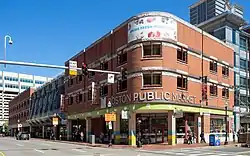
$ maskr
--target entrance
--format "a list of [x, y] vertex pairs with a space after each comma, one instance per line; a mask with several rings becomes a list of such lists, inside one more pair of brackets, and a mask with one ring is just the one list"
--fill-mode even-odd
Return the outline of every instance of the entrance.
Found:
[[137, 133], [138, 134], [139, 130], [141, 133], [141, 137], [143, 144], [152, 144], [163, 143], [167, 143], [168, 131], [168, 126], [167, 122], [168, 114], [166, 113], [144, 113], [142, 114], [136, 114], [136, 119], [141, 121], [138, 125], [138, 121], [136, 125]]

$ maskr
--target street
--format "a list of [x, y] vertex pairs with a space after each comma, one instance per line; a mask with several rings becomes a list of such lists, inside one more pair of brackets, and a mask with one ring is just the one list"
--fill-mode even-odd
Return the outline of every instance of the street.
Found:
[[[129, 155], [134, 156], [138, 156], [139, 152], [135, 150], [127, 149], [118, 149], [94, 147], [88, 147], [83, 145], [69, 144], [57, 142], [45, 141], [36, 139], [24, 140], [15, 140], [14, 138], [6, 137], [4, 138], [0, 138], [0, 156], [119, 156], [125, 156]], [[142, 156], [155, 156], [159, 154], [144, 153], [146, 154], [139, 155]]]
[[157, 151], [140, 150], [142, 151], [140, 152], [156, 154], [164, 156], [172, 156], [176, 155], [183, 156], [215, 156], [213, 155], [222, 156], [249, 156], [250, 154], [250, 150], [247, 148], [236, 147], [232, 146], [224, 147], [223, 146], [217, 147], [213, 147], [208, 146], [208, 147], [189, 148], [177, 149], [172, 149]]
[[46, 141], [34, 139], [28, 140], [16, 140], [13, 138], [5, 137], [7, 138], [0, 138], [0, 156], [35, 156], [33, 155], [40, 156], [119, 156], [129, 156], [127, 155], [134, 156], [171, 156], [178, 155], [183, 156], [181, 155], [190, 156], [211, 156], [215, 155], [222, 156], [245, 156], [250, 155], [250, 152], [248, 148], [232, 147], [233, 146], [225, 147], [205, 147], [195, 148], [177, 149], [159, 150], [155, 151], [135, 149], [121, 149], [94, 147], [90, 147], [83, 145], [70, 144], [57, 142]]

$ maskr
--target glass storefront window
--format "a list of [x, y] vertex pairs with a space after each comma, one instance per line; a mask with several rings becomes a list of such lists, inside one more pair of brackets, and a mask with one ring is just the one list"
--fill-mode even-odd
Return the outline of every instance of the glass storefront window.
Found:
[[224, 119], [222, 118], [216, 119], [218, 118], [214, 119], [211, 118], [210, 121], [210, 132], [213, 133], [224, 133], [225, 132], [225, 128]]
[[137, 124], [137, 134], [140, 130], [142, 137], [142, 142], [145, 144], [150, 144], [167, 142], [168, 127], [167, 120], [167, 113], [160, 113], [156, 114], [138, 114], [136, 115], [137, 123], [139, 119], [142, 122], [139, 124]]

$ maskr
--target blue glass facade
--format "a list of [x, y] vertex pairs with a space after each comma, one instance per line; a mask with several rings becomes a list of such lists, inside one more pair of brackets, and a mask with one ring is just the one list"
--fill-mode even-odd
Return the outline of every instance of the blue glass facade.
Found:
[[[54, 80], [53, 80], [50, 82], [41, 87], [34, 92], [31, 98], [30, 111], [30, 118], [29, 116], [30, 121], [42, 122], [45, 120], [48, 120], [48, 122], [55, 112], [56, 113], [63, 119], [65, 119], [65, 115], [64, 114], [60, 112], [61, 97], [62, 93], [63, 95], [65, 90], [64, 87], [64, 76], [61, 76]], [[42, 120], [44, 120], [43, 121], [39, 121]]]

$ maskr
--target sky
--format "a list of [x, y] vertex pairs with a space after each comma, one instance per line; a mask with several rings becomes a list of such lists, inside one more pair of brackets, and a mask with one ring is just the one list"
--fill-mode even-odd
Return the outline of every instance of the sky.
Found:
[[[40, 63], [60, 65], [64, 65], [64, 62], [79, 52], [127, 19], [142, 12], [153, 11], [163, 11], [171, 13], [189, 22], [189, 11], [188, 7], [198, 0], [155, 0], [151, 1], [147, 0], [128, 0], [124, 1], [112, 0], [31, 0], [0, 0], [0, 59], [4, 59], [4, 36], [9, 34], [12, 38], [13, 44], [7, 46], [7, 60]], [[7, 67], [0, 66], [1, 70], [44, 76], [54, 77], [64, 70], [41, 68], [14, 66], [7, 65]], [[244, 14], [246, 19], [250, 22], [250, 0], [230, 0], [234, 3], [237, 3], [243, 6], [245, 11]]]

